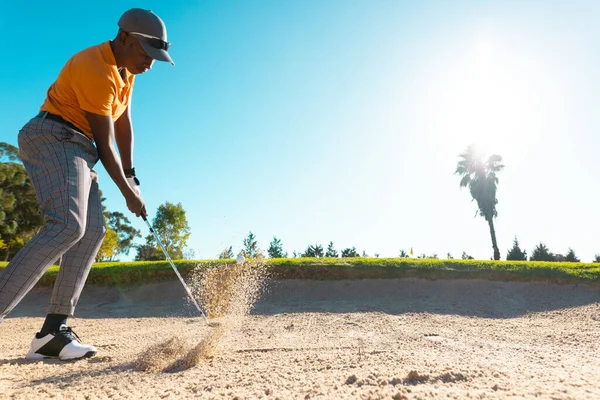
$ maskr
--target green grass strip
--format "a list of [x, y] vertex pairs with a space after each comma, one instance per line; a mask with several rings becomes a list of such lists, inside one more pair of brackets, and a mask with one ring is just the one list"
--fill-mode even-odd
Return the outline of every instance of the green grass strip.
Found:
[[[451, 260], [395, 258], [359, 258], [306, 258], [266, 259], [271, 268], [272, 276], [277, 279], [301, 279], [324, 280], [357, 279], [419, 278], [426, 279], [483, 279], [513, 281], [546, 281], [560, 283], [585, 283], [600, 282], [600, 263], [539, 262], [523, 261]], [[167, 261], [147, 261], [143, 262], [111, 262], [94, 264], [87, 280], [88, 284], [111, 285], [123, 285], [175, 279], [175, 275]], [[235, 262], [235, 260], [176, 260], [175, 264], [184, 277], [197, 266], [211, 267]], [[49, 286], [53, 284], [59, 268], [53, 265], [38, 283], [42, 286]], [[7, 263], [0, 263], [0, 269], [5, 267]]]

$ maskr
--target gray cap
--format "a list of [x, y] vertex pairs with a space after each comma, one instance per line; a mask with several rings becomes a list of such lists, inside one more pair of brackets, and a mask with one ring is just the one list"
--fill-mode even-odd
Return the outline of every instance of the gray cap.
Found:
[[149, 56], [157, 60], [168, 62], [175, 65], [168, 52], [170, 45], [167, 41], [167, 33], [165, 24], [159, 17], [150, 10], [138, 8], [132, 8], [124, 13], [118, 21], [118, 26], [124, 31], [131, 34], [137, 39]]

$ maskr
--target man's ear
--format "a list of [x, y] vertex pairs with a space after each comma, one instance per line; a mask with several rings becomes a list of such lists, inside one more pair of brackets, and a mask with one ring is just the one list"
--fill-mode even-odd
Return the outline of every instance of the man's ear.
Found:
[[118, 42], [124, 45], [125, 45], [127, 40], [128, 34], [124, 31], [120, 29], [119, 30], [117, 36]]

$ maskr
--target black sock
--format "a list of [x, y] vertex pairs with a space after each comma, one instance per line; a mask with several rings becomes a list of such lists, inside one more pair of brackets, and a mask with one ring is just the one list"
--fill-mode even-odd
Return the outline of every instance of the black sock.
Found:
[[58, 331], [61, 325], [64, 324], [66, 325], [68, 315], [58, 314], [48, 314], [42, 327], [40, 331], [36, 336], [39, 338], [41, 338], [52, 332]]

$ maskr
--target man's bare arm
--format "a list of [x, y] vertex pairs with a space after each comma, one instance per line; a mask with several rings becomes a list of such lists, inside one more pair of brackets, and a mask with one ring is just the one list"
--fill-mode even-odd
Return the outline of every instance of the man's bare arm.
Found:
[[115, 138], [114, 131], [113, 122], [110, 116], [103, 116], [86, 112], [86, 116], [90, 124], [100, 159], [106, 170], [126, 199], [129, 210], [138, 216], [142, 213], [147, 216], [143, 200], [133, 190], [127, 181], [120, 161], [113, 143]]
[[134, 138], [131, 116], [131, 109], [129, 105], [125, 111], [114, 124], [116, 137], [116, 141], [120, 156], [123, 169], [131, 169], [133, 166], [133, 160]]

